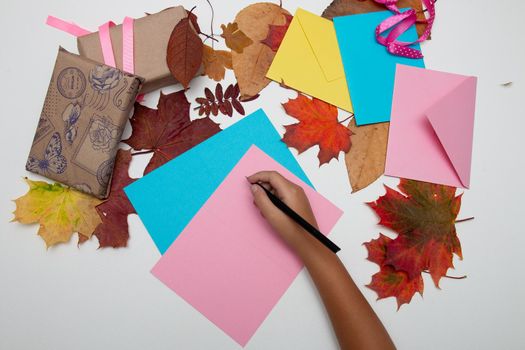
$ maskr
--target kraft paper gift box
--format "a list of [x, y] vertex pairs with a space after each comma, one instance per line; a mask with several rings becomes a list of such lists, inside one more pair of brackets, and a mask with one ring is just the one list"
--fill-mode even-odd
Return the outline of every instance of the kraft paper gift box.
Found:
[[100, 198], [107, 197], [116, 154], [123, 130], [143, 80], [137, 76], [125, 73], [119, 70], [71, 53], [60, 47], [26, 166], [27, 170], [44, 176]]
[[[134, 41], [134, 73], [145, 79], [141, 92], [147, 93], [160, 88], [177, 83], [170, 73], [166, 60], [167, 47], [170, 36], [174, 28], [180, 20], [187, 17], [187, 11], [181, 6], [177, 6], [135, 20], [133, 25]], [[77, 42], [79, 54], [98, 62], [104, 62], [98, 31], [90, 34], [78, 37]], [[110, 35], [117, 68], [122, 69], [122, 25], [118, 25], [110, 28]]]

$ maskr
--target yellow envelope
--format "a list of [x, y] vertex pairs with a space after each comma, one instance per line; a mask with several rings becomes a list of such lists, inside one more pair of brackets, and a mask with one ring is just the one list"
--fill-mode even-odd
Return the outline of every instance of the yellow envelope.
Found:
[[267, 77], [279, 83], [283, 82], [288, 86], [348, 111], [353, 112], [352, 106], [345, 76], [334, 27], [331, 21], [299, 8], [296, 12], [294, 17], [267, 73]]

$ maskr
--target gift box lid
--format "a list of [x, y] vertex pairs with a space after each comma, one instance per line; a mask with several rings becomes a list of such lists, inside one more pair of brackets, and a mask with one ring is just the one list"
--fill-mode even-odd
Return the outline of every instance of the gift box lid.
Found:
[[[148, 15], [144, 17], [134, 20], [134, 62], [135, 64], [134, 73], [144, 78], [145, 82], [141, 92], [146, 93], [168, 85], [177, 83], [170, 73], [166, 60], [167, 45], [171, 34], [174, 28], [180, 20], [187, 17], [187, 11], [181, 6], [177, 6], [169, 8], [157, 13]], [[78, 38], [77, 43], [80, 55], [87, 57], [98, 62], [104, 62], [98, 31]], [[122, 69], [122, 25], [117, 25], [109, 29], [113, 50], [117, 68]]]

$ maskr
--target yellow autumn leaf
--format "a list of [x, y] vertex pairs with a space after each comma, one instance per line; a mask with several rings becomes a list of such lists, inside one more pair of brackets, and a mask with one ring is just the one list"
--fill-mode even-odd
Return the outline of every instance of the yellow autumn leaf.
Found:
[[229, 23], [226, 25], [222, 24], [221, 28], [223, 32], [221, 35], [225, 40], [227, 47], [234, 51], [238, 53], [242, 53], [244, 49], [252, 44], [253, 42], [249, 37], [245, 35], [243, 31], [238, 28], [238, 24], [234, 22], [235, 23]]
[[15, 200], [16, 205], [15, 216], [12, 221], [17, 221], [23, 224], [40, 223], [38, 234], [43, 238], [46, 243], [47, 247], [63, 242], [68, 242], [75, 231], [82, 235], [89, 238], [92, 234], [97, 226], [101, 223], [101, 219], [95, 207], [103, 201], [71, 188], [65, 187], [57, 183], [52, 184], [42, 181], [33, 181], [26, 178], [25, 179], [29, 186], [29, 191], [23, 196]]
[[220, 50], [215, 50], [211, 47], [207, 45], [204, 45], [203, 56], [204, 74], [210, 78], [216, 81], [220, 81], [224, 78], [226, 69], [232, 69], [232, 56], [230, 51]]

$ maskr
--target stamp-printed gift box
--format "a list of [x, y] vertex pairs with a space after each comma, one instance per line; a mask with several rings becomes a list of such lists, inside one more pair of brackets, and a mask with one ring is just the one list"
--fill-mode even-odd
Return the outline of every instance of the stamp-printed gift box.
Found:
[[68, 52], [60, 48], [26, 166], [26, 170], [42, 175], [100, 198], [107, 197], [117, 150], [125, 124], [143, 81], [140, 77], [126, 73], [116, 69]]

